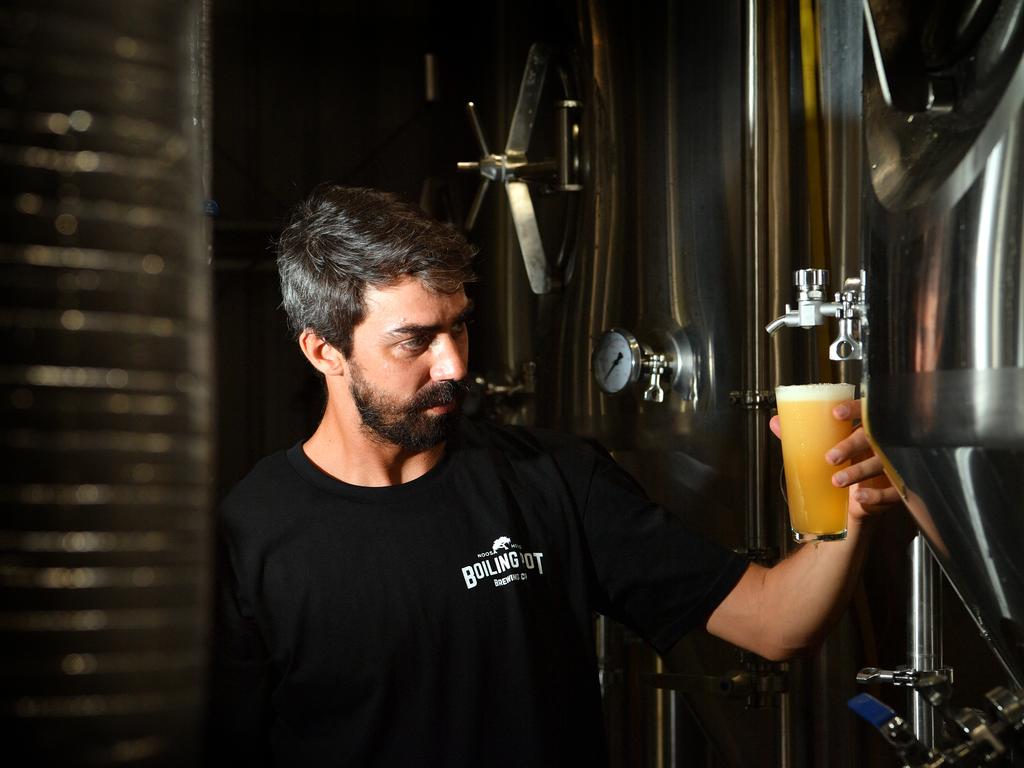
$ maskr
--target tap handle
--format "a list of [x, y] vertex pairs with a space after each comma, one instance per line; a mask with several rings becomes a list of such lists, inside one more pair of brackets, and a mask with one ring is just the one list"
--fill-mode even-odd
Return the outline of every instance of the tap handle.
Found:
[[664, 401], [664, 391], [661, 385], [661, 376], [670, 370], [666, 356], [662, 354], [651, 354], [643, 356], [643, 372], [650, 376], [648, 385], [643, 394], [643, 399], [646, 401], [659, 403]]
[[822, 269], [799, 269], [794, 272], [794, 284], [801, 292], [810, 291], [823, 291], [829, 286], [829, 271]]
[[862, 343], [853, 337], [853, 318], [843, 318], [839, 320], [840, 329], [839, 334], [829, 347], [830, 360], [841, 361], [859, 360], [863, 359], [863, 350]]
[[897, 686], [912, 686], [917, 679], [918, 673], [906, 667], [897, 668], [893, 670], [882, 669], [875, 667], [865, 667], [858, 672], [856, 679], [859, 684], [874, 684], [887, 683]]

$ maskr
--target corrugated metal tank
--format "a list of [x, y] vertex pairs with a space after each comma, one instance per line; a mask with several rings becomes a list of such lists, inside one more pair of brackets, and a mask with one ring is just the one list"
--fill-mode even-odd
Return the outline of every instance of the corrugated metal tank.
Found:
[[175, 0], [73, 1], [7, 2], [0, 11], [0, 182], [3, 192], [0, 278], [5, 296], [0, 318], [4, 341], [0, 370], [4, 455], [0, 492], [0, 715], [3, 762], [10, 765], [193, 765], [198, 759], [209, 607], [210, 381], [208, 256], [203, 232], [198, 121], [198, 5]]

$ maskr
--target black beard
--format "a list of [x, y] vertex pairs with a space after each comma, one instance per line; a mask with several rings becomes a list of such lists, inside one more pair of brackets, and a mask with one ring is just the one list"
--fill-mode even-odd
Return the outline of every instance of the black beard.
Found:
[[[446, 440], [455, 429], [459, 416], [459, 404], [468, 388], [464, 382], [447, 380], [430, 385], [422, 390], [406, 403], [399, 403], [376, 390], [370, 385], [352, 368], [350, 391], [363, 423], [363, 427], [373, 439], [398, 446], [411, 452], [421, 452], [433, 447]], [[426, 409], [455, 402], [456, 407], [451, 411], [443, 414], [433, 415], [425, 413]]]

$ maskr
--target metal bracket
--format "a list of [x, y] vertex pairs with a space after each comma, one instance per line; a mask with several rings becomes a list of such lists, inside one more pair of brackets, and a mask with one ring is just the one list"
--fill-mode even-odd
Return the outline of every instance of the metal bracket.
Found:
[[666, 673], [650, 674], [641, 676], [642, 682], [655, 688], [692, 693], [710, 693], [722, 695], [731, 699], [745, 699], [748, 708], [763, 708], [771, 706], [776, 696], [789, 690], [789, 672], [777, 663], [750, 657], [744, 659], [744, 668], [729, 671], [718, 676]]
[[738, 390], [730, 392], [730, 402], [734, 405], [740, 406], [748, 410], [769, 409], [774, 408], [776, 404], [774, 392], [769, 390], [749, 390], [743, 391]]
[[871, 684], [889, 684], [899, 687], [914, 687], [924, 675], [938, 674], [943, 676], [952, 685], [954, 677], [954, 670], [948, 667], [935, 670], [915, 670], [908, 666], [903, 666], [890, 670], [873, 667], [867, 667], [860, 670], [856, 677], [857, 683], [866, 685]]
[[485, 413], [488, 417], [498, 417], [515, 411], [536, 395], [536, 362], [528, 361], [521, 364], [518, 372], [508, 378], [507, 383], [499, 383], [489, 380], [482, 376], [469, 376], [468, 391], [463, 407], [467, 415], [474, 416]]

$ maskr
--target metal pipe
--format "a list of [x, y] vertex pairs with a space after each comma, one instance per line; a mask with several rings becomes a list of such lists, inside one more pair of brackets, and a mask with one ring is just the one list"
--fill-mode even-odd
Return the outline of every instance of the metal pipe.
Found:
[[426, 53], [424, 56], [425, 101], [432, 103], [438, 101], [438, 82], [437, 59], [436, 55], [432, 53]]
[[[790, 236], [790, 115], [788, 3], [769, 3], [767, 9], [765, 46], [767, 51], [765, 77], [766, 83], [768, 135], [767, 158], [769, 193], [767, 214], [771, 223], [767, 247], [766, 300], [769, 313], [781, 302], [781, 296], [789, 296], [792, 268], [792, 248]], [[791, 768], [794, 758], [794, 699], [790, 691], [779, 694], [776, 727], [776, 765], [780, 768]], [[767, 340], [770, 366], [766, 373], [769, 385], [788, 379], [781, 372], [792, 365], [792, 341], [783, 344], [779, 339], [769, 336]], [[775, 525], [770, 529], [779, 542], [779, 557], [785, 557], [788, 542], [788, 520], [784, 513], [775, 515]]]
[[765, 505], [767, 420], [760, 406], [762, 393], [767, 389], [767, 338], [763, 332], [766, 304], [765, 277], [767, 261], [768, 220], [767, 211], [765, 94], [762, 74], [764, 70], [763, 7], [759, 0], [747, 0], [744, 9], [744, 97], [743, 152], [744, 223], [746, 266], [746, 304], [749, 314], [745, 329], [747, 354], [745, 376], [745, 388], [748, 394], [747, 402], [753, 406], [748, 409], [746, 430], [747, 448], [747, 547], [755, 551], [762, 550], [767, 546]]
[[[941, 599], [941, 573], [922, 534], [918, 533], [910, 544], [909, 555], [908, 577], [910, 590], [907, 634], [908, 652], [908, 664], [912, 670], [929, 671], [942, 668]], [[918, 692], [912, 690], [909, 694], [909, 719], [912, 727], [919, 740], [930, 747], [935, 745], [940, 726], [936, 710], [926, 702]]]

